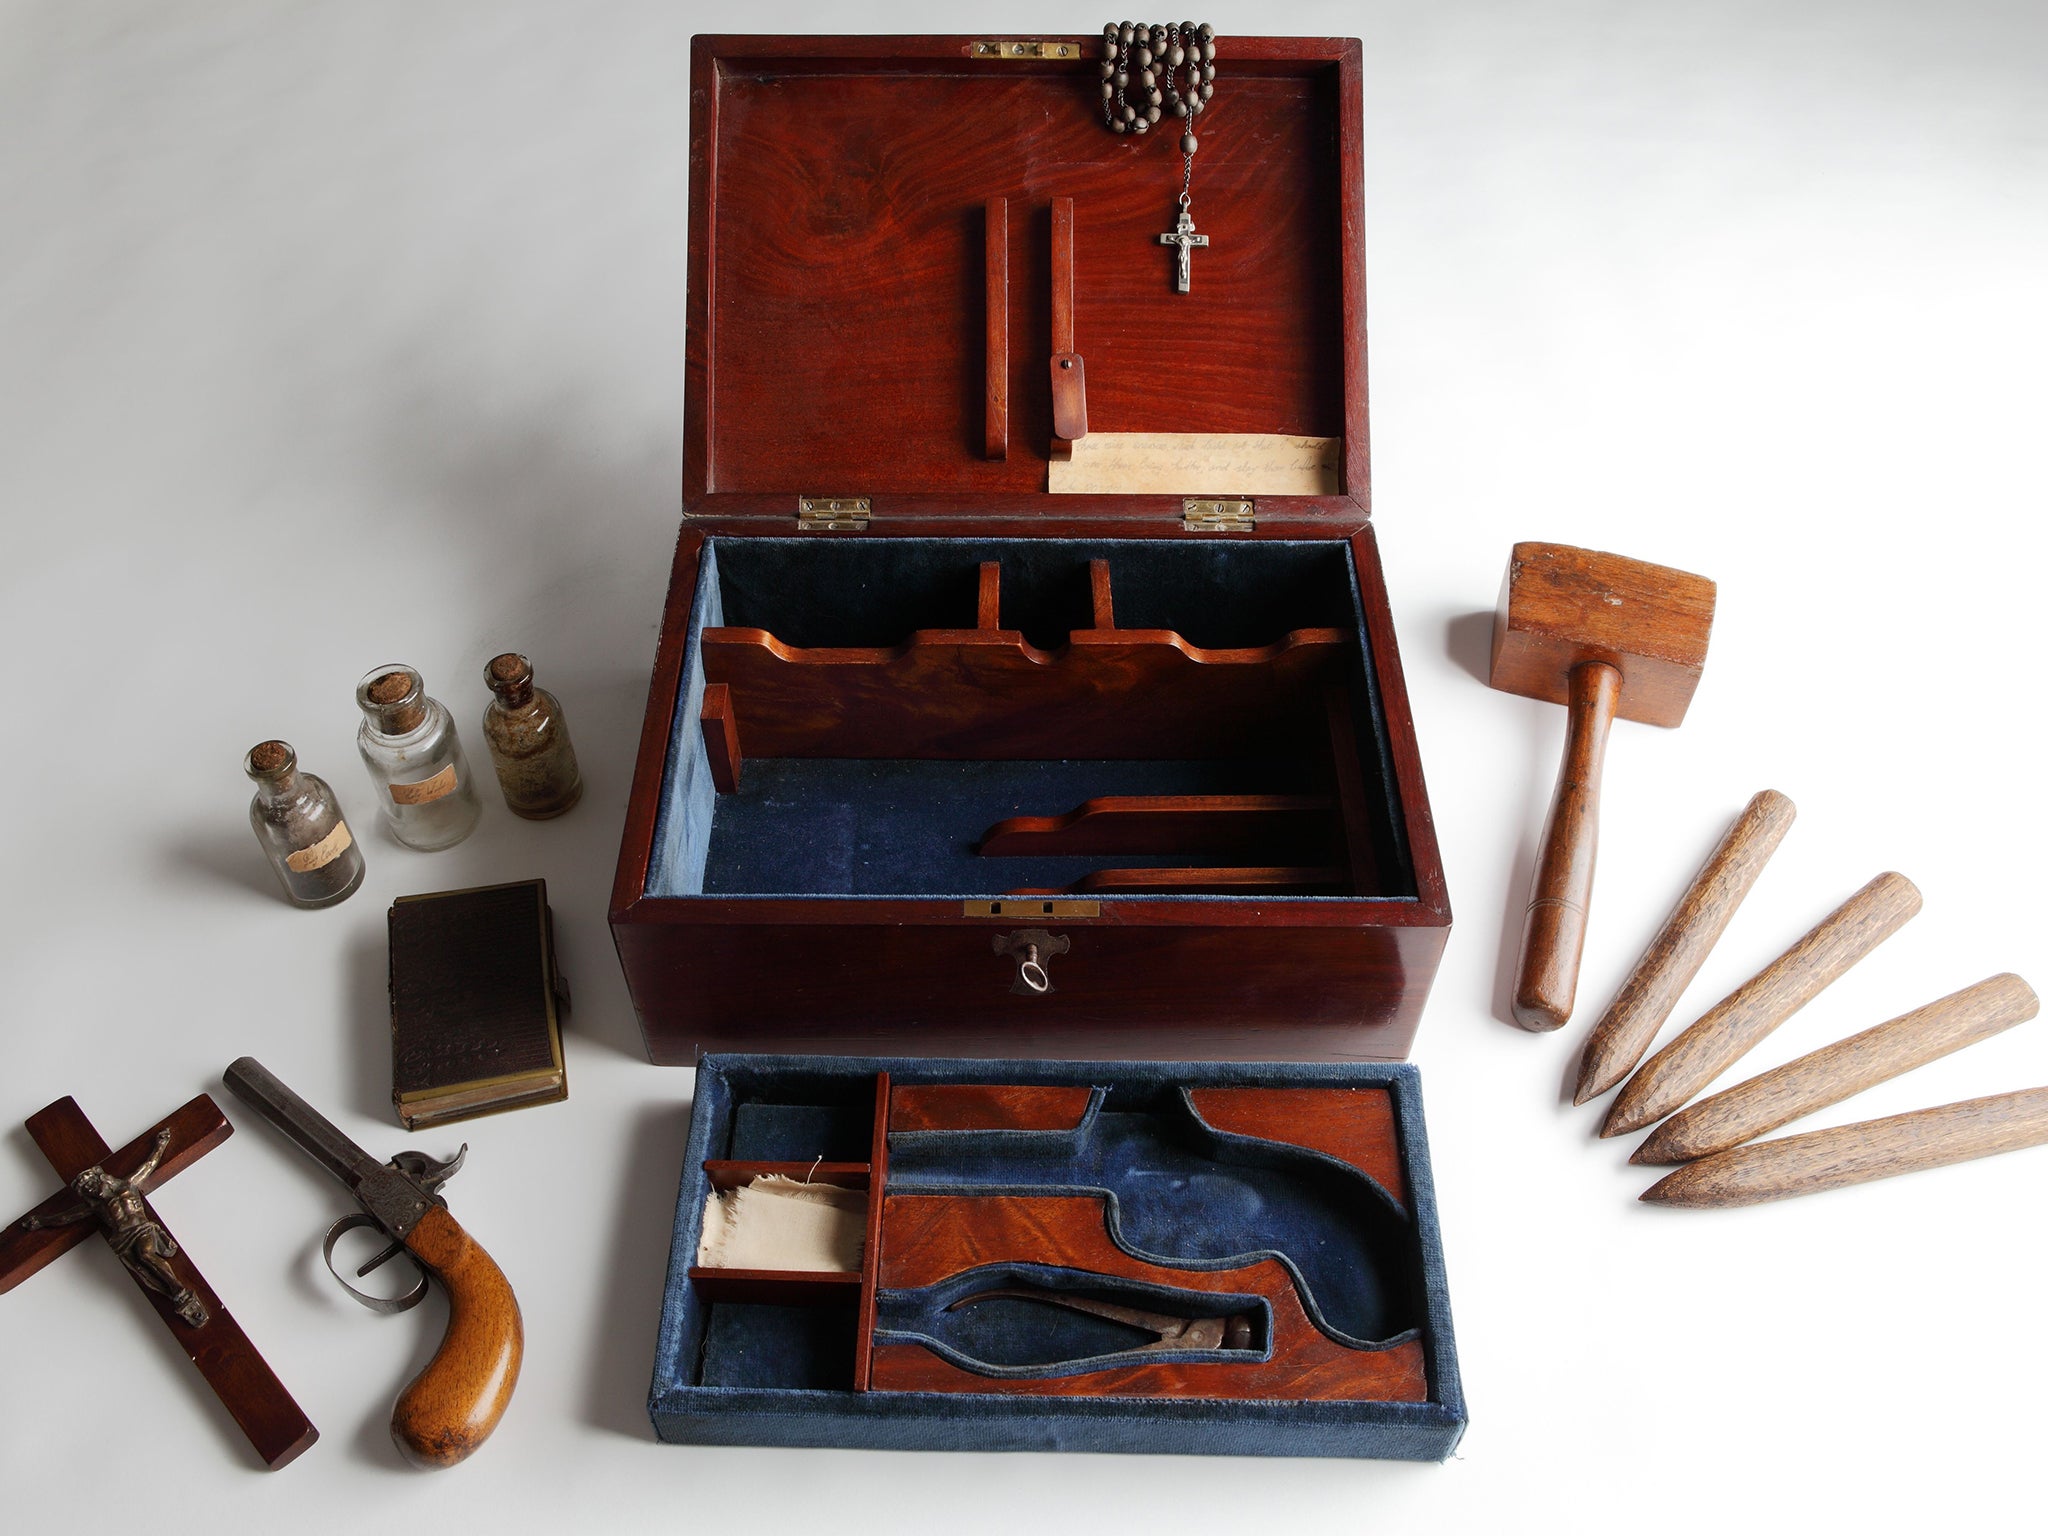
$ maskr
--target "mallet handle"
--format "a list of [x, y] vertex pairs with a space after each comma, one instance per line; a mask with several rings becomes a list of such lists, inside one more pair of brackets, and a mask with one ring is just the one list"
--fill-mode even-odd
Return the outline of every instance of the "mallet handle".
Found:
[[1600, 781], [1606, 743], [1620, 693], [1622, 675], [1616, 667], [1596, 660], [1576, 664], [1570, 672], [1568, 704], [1569, 732], [1524, 922], [1513, 1008], [1516, 1023], [1531, 1031], [1552, 1031], [1567, 1021], [1572, 1012], [1596, 861]]

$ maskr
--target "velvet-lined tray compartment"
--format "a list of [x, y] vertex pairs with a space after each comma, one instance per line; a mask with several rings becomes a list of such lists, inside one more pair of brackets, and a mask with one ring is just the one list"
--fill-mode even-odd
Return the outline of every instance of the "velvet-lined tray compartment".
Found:
[[[1416, 1075], [1408, 1066], [989, 1062], [709, 1055], [701, 1062], [649, 1409], [661, 1438], [674, 1442], [986, 1449], [1075, 1449], [1442, 1458], [1464, 1426]], [[804, 1161], [803, 1110], [809, 1097], [821, 1129], [886, 1073], [880, 1092], [962, 1084], [1000, 1100], [1006, 1084], [1059, 1087], [1077, 1108], [1070, 1131], [988, 1129], [963, 1132], [920, 1121], [913, 1103], [884, 1153], [889, 1197], [945, 1201], [996, 1177], [1019, 1180], [1038, 1199], [1082, 1195], [1091, 1177], [1119, 1183], [1116, 1167], [1226, 1151], [1240, 1217], [1258, 1202], [1258, 1170], [1288, 1163], [1296, 1175], [1335, 1180], [1392, 1226], [1378, 1231], [1368, 1331], [1394, 1330], [1381, 1344], [1412, 1352], [1415, 1400], [1062, 1395], [1039, 1380], [1021, 1397], [1006, 1382], [975, 1382], [966, 1390], [854, 1390], [863, 1325], [857, 1309], [819, 1306], [788, 1311], [707, 1297], [690, 1277], [709, 1181], [706, 1155], [731, 1144], [738, 1114], [772, 1098], [783, 1110], [773, 1141], [778, 1161]], [[1338, 1159], [1310, 1146], [1275, 1150], [1264, 1138], [1219, 1131], [1185, 1109], [1221, 1088], [1254, 1121], [1301, 1089], [1362, 1090], [1386, 1100], [1391, 1151], [1376, 1165], [1337, 1170]], [[947, 1279], [930, 1294], [880, 1285], [875, 1350], [926, 1330], [920, 1320], [984, 1276]], [[1167, 1312], [1214, 1303], [1251, 1307], [1269, 1332], [1274, 1324], [1259, 1295], [1226, 1290], [1196, 1296], [1204, 1265], [1181, 1265], [1154, 1297]], [[1011, 1359], [978, 1364], [1018, 1367], [1022, 1322], [999, 1311], [968, 1320], [970, 1342]], [[1116, 1326], [1081, 1320], [1059, 1336], [1078, 1349], [1122, 1347]], [[1010, 1265], [1002, 1277], [1083, 1290], [1091, 1281], [1053, 1266]], [[1167, 1247], [1183, 1243], [1203, 1222], [1164, 1232], [1147, 1224], [1136, 1191], [1125, 1192], [1134, 1230]], [[1246, 1370], [1199, 1353], [1146, 1368]]]
[[[1203, 546], [1139, 540], [1044, 541], [903, 538], [869, 542], [715, 538], [705, 544], [647, 889], [654, 896], [986, 896], [1068, 890], [1251, 897], [1412, 895], [1413, 885], [1386, 767], [1379, 701], [1348, 547], [1328, 540]], [[1214, 839], [1158, 821], [1150, 844], [1124, 852], [1031, 854], [983, 847], [993, 829], [1020, 818], [1052, 822], [1103, 798], [1192, 804], [1224, 798], [1318, 798], [1328, 805], [1315, 846], [1304, 847], [1304, 827], [1244, 821], [1226, 859]], [[1265, 869], [1315, 872], [1313, 879], [1246, 877]], [[1132, 871], [1197, 870], [1188, 883]], [[981, 629], [922, 627], [955, 615]]]

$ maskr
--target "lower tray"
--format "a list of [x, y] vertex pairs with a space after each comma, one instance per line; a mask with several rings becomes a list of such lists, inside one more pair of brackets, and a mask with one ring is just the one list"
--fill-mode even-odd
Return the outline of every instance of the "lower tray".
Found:
[[[927, 1449], [1069, 1450], [1443, 1459], [1465, 1426], [1415, 1068], [1399, 1064], [1050, 1063], [712, 1055], [700, 1062], [649, 1409], [658, 1436], [666, 1442]], [[744, 1176], [745, 1166], [867, 1190], [869, 1243], [862, 1274], [831, 1275], [695, 1269], [708, 1195]], [[1109, 1270], [1142, 1302], [1151, 1286], [1169, 1310], [1205, 1293], [1251, 1320], [1250, 1349], [1136, 1353], [1115, 1327], [1045, 1304], [1045, 1289], [1089, 1292], [1085, 1272]], [[1082, 1364], [1049, 1370], [1013, 1352], [1064, 1327]], [[1029, 1286], [1038, 1294], [1014, 1301], [987, 1286]], [[1299, 1112], [1304, 1105], [1330, 1108], [1327, 1124]], [[995, 1298], [960, 1311], [970, 1290]]]

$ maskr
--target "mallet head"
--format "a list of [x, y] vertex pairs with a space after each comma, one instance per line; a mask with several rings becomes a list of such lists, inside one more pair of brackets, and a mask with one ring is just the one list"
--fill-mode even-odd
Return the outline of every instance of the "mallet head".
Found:
[[1559, 704], [1568, 702], [1570, 671], [1582, 661], [1602, 661], [1619, 669], [1622, 687], [1614, 712], [1622, 718], [1671, 728], [1683, 720], [1703, 667], [1715, 608], [1716, 584], [1707, 578], [1611, 554], [1531, 541], [1513, 547], [1496, 613], [1489, 683], [1494, 688]]

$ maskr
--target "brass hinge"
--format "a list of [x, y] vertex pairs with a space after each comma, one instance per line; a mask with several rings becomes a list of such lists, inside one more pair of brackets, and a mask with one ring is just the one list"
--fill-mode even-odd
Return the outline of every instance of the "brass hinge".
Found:
[[798, 522], [800, 531], [864, 531], [868, 525], [871, 514], [871, 502], [869, 497], [822, 497], [800, 496], [798, 510]]
[[1030, 40], [990, 40], [974, 42], [970, 54], [976, 58], [1031, 59], [1049, 58], [1066, 59], [1078, 59], [1083, 51], [1077, 43]]
[[1183, 500], [1183, 527], [1185, 531], [1219, 533], [1253, 530], [1256, 523], [1255, 502], [1247, 498], [1207, 499], [1188, 498]]
[[1023, 897], [998, 900], [970, 900], [963, 903], [963, 915], [967, 917], [989, 917], [1011, 919], [1054, 917], [1059, 918], [1093, 917], [1100, 916], [1100, 903], [1096, 900], [1054, 899]]

